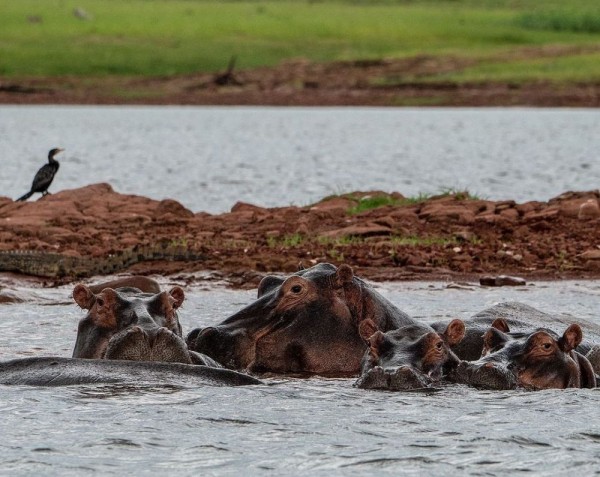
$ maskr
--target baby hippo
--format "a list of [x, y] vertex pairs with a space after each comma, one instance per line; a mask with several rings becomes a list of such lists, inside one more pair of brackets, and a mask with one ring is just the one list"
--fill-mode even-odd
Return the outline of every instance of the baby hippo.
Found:
[[407, 390], [427, 387], [434, 382], [439, 380], [451, 367], [457, 365], [459, 360], [449, 348], [462, 340], [465, 330], [464, 322], [457, 319], [451, 321], [443, 333], [439, 334], [426, 324], [415, 323], [386, 333], [379, 331], [371, 320], [367, 319], [360, 324], [359, 329], [361, 336], [369, 345], [361, 364], [361, 375], [355, 385], [365, 389]]
[[196, 353], [190, 353], [182, 337], [182, 331], [177, 312], [184, 300], [184, 291], [178, 286], [172, 288], [169, 292], [145, 293], [134, 287], [104, 288], [95, 294], [87, 285], [79, 284], [74, 288], [73, 297], [76, 303], [82, 308], [88, 310], [87, 315], [80, 320], [73, 358], [174, 362], [218, 366], [214, 361]]
[[596, 376], [588, 359], [574, 350], [582, 341], [582, 330], [578, 324], [571, 324], [561, 336], [548, 329], [540, 328], [528, 333], [511, 333], [505, 320], [499, 318], [494, 321], [490, 329], [484, 334], [482, 356], [479, 360], [472, 362], [462, 361], [451, 373], [450, 379], [456, 382], [486, 389], [503, 390], [521, 388], [533, 390], [575, 388], [596, 388]]

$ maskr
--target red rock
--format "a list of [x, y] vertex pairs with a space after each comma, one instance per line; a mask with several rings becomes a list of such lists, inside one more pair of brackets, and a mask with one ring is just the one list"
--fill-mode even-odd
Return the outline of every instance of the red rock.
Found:
[[600, 217], [600, 208], [597, 199], [589, 199], [582, 203], [579, 207], [577, 217], [581, 220], [592, 219]]
[[497, 203], [495, 209], [496, 213], [499, 213], [505, 210], [510, 209], [515, 207], [516, 205], [515, 201], [511, 200], [507, 200], [505, 201], [501, 201]]
[[262, 207], [247, 203], [243, 202], [236, 202], [232, 208], [231, 207], [231, 212], [249, 212], [268, 213], [268, 209]]
[[539, 212], [530, 212], [525, 214], [523, 218], [527, 221], [546, 220], [558, 216], [559, 211], [559, 207], [553, 206], [555, 207], [549, 207]]
[[159, 217], [163, 215], [168, 214], [173, 217], [186, 218], [190, 218], [194, 216], [193, 212], [183, 206], [183, 205], [176, 201], [171, 199], [165, 199], [160, 202], [157, 207], [154, 214], [155, 217]]
[[594, 249], [586, 251], [579, 255], [580, 258], [587, 260], [600, 260], [600, 249]]
[[499, 215], [503, 218], [512, 222], [514, 222], [518, 220], [519, 216], [519, 212], [514, 208], [507, 208], [501, 210]]
[[448, 221], [464, 225], [472, 224], [475, 220], [475, 214], [467, 208], [461, 205], [447, 205], [436, 203], [438, 204], [427, 205], [422, 208], [419, 214], [419, 219], [424, 219], [430, 222], [444, 222]]
[[517, 207], [515, 207], [520, 214], [521, 215], [525, 215], [532, 212], [541, 210], [545, 205], [543, 202], [535, 201], [532, 201], [521, 204], [515, 206]]

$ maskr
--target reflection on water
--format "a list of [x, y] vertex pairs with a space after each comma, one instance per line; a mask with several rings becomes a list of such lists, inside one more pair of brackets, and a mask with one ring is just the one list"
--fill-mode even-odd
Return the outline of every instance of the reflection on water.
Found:
[[[552, 475], [574, 471], [583, 476], [596, 471], [600, 424], [595, 418], [600, 402], [598, 390], [484, 392], [457, 385], [441, 386], [437, 392], [385, 392], [354, 389], [352, 379], [298, 379], [282, 378], [268, 380], [271, 385], [240, 387], [171, 387], [114, 385], [87, 385], [56, 388], [2, 387], [0, 404], [1, 424], [0, 456], [3, 472], [12, 475], [37, 473], [73, 476], [93, 471], [103, 474], [168, 474], [198, 475], [204, 472], [218, 475], [259, 474], [272, 469], [276, 474], [347, 475], [380, 474], [449, 475], [458, 472], [477, 475], [502, 475], [519, 472]], [[449, 288], [443, 283], [406, 283], [378, 285], [381, 292], [409, 313], [426, 318], [467, 317], [499, 301], [520, 300], [546, 311], [564, 312], [595, 321], [600, 282], [580, 282], [540, 283], [522, 288], [461, 290]], [[71, 355], [78, 320], [84, 312], [74, 305], [40, 306], [35, 302], [0, 307], [0, 359], [10, 359], [26, 352], [36, 355]], [[181, 319], [186, 331], [196, 325], [216, 323], [254, 298], [254, 291], [188, 289]], [[67, 301], [71, 287], [37, 291], [42, 300]]]
[[361, 190], [398, 191], [410, 197], [422, 193], [436, 193], [445, 188], [464, 188], [489, 199], [546, 200], [568, 190], [595, 190], [600, 182], [600, 166], [597, 153], [600, 148], [600, 112], [596, 110], [507, 108], [501, 109], [307, 108], [146, 107], [0, 106], [0, 147], [4, 157], [0, 179], [0, 194], [16, 198], [28, 190], [34, 174], [44, 161], [49, 148], [59, 145], [67, 149], [59, 158], [62, 165], [50, 191], [74, 188], [97, 182], [108, 182], [119, 192], [143, 195], [158, 199], [173, 198], [195, 211], [224, 212], [239, 200], [265, 206], [306, 205], [333, 193]]

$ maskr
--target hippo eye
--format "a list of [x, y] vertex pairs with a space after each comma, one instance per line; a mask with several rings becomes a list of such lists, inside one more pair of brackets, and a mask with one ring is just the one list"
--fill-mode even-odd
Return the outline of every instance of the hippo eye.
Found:
[[96, 300], [97, 303], [99, 307], [102, 307], [104, 304], [104, 300], [102, 298], [98, 297]]
[[443, 343], [442, 342], [438, 342], [436, 345], [436, 348], [439, 349], [437, 350], [442, 349], [443, 345]]
[[548, 350], [550, 349], [552, 345], [549, 343], [544, 343], [543, 345], [543, 349]]
[[302, 286], [298, 285], [294, 285], [291, 289], [291, 292], [297, 294], [301, 292], [302, 290]]

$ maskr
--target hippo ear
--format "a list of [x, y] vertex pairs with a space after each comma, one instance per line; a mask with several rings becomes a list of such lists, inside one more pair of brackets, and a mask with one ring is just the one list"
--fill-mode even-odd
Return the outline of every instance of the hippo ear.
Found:
[[334, 282], [334, 288], [340, 288], [352, 282], [354, 276], [352, 268], [345, 264], [341, 264], [338, 268], [335, 275]]
[[271, 275], [267, 275], [261, 280], [258, 286], [257, 297], [258, 298], [269, 292], [275, 288], [281, 285], [285, 280], [282, 278]]
[[377, 358], [379, 357], [381, 348], [385, 340], [385, 334], [380, 331], [376, 331], [368, 340], [370, 347], [370, 353], [372, 357]]
[[453, 346], [461, 342], [464, 337], [465, 333], [465, 326], [463, 321], [459, 319], [453, 319], [448, 325], [445, 331], [443, 332], [442, 337], [448, 345]]
[[184, 292], [182, 288], [178, 286], [174, 286], [169, 292], [169, 295], [175, 300], [173, 304], [173, 309], [178, 309], [182, 304], [185, 298], [185, 296]]
[[483, 357], [499, 348], [503, 344], [509, 339], [502, 331], [492, 326], [483, 336], [483, 341], [482, 352], [481, 356]]
[[491, 327], [492, 327], [504, 333], [506, 333], [510, 332], [509, 326], [508, 325], [506, 321], [502, 318], [497, 318], [492, 322]]
[[378, 330], [377, 326], [374, 321], [370, 319], [367, 319], [360, 322], [359, 327], [359, 335], [367, 342], [369, 342], [369, 338], [375, 334]]
[[565, 352], [569, 352], [577, 347], [581, 342], [583, 337], [581, 327], [577, 324], [572, 324], [567, 329], [562, 336], [558, 341], [560, 348]]
[[95, 296], [90, 289], [86, 286], [82, 284], [77, 284], [73, 291], [73, 297], [75, 301], [82, 309], [86, 309], [88, 310], [92, 308], [96, 300]]

